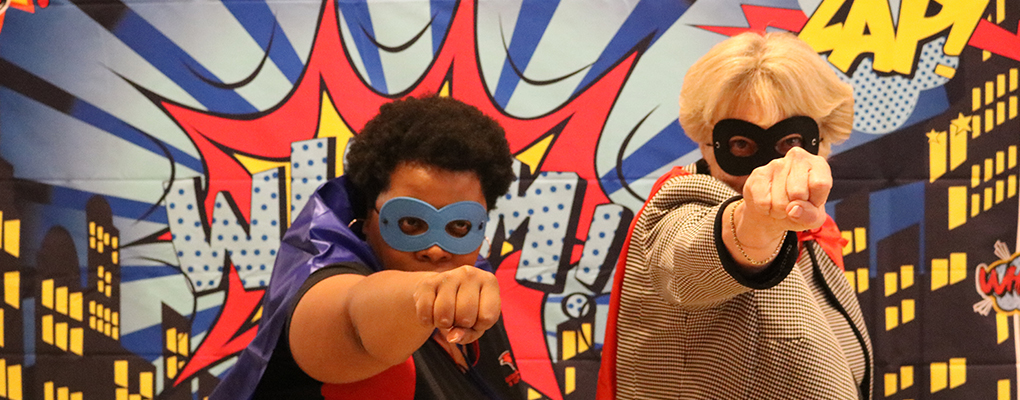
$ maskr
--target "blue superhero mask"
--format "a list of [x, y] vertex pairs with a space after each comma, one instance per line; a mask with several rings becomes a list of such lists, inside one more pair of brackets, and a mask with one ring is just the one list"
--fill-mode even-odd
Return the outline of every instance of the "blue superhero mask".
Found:
[[435, 245], [453, 254], [468, 254], [479, 248], [484, 240], [484, 227], [488, 219], [488, 214], [484, 206], [477, 202], [469, 201], [462, 201], [448, 205], [438, 210], [430, 204], [415, 198], [407, 197], [395, 197], [385, 202], [379, 211], [379, 227], [381, 235], [388, 245], [399, 251], [412, 252], [423, 250]]

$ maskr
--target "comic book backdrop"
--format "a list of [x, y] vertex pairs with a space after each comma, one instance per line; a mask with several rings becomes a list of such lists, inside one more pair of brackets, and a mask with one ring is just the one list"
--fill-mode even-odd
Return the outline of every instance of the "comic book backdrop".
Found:
[[677, 98], [686, 69], [715, 43], [743, 31], [783, 30], [799, 34], [855, 89], [855, 124], [851, 140], [833, 149], [835, 185], [827, 208], [843, 231], [847, 279], [856, 287], [875, 346], [877, 399], [1017, 399], [1020, 392], [1020, 260], [1017, 253], [1020, 35], [1020, 2], [1013, 0], [882, 0], [400, 1], [272, 1], [0, 0], [0, 291], [0, 399], [198, 399], [205, 398], [255, 333], [279, 238], [313, 190], [325, 180], [342, 174], [345, 147], [382, 104], [404, 96], [437, 93], [473, 104], [505, 125], [519, 178], [492, 213], [484, 249], [501, 280], [505, 320], [529, 399], [593, 399], [613, 271], [627, 227], [656, 178], [672, 166], [697, 161], [700, 152], [677, 124]]

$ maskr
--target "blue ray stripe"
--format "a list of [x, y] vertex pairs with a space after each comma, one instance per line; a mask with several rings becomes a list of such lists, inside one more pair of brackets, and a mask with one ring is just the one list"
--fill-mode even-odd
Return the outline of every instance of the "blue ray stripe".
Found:
[[196, 313], [192, 322], [191, 332], [193, 336], [206, 332], [211, 328], [219, 316], [223, 305], [218, 305], [198, 312]]
[[587, 73], [575, 91], [579, 91], [586, 87], [605, 72], [612, 67], [641, 41], [649, 35], [653, 35], [649, 45], [654, 43], [668, 28], [674, 24], [689, 7], [693, 0], [642, 0], [637, 5], [614, 36]]
[[[121, 336], [120, 343], [129, 351], [151, 362], [162, 356], [162, 326], [158, 324], [149, 326]], [[221, 307], [212, 307], [212, 308], [200, 311], [194, 316], [191, 333], [193, 336], [206, 331], [219, 314]], [[200, 325], [204, 327], [200, 330], [196, 330]]]
[[343, 15], [368, 75], [369, 82], [378, 92], [388, 93], [387, 86], [379, 53], [380, 49], [373, 44], [368, 35], [375, 36], [366, 0], [350, 0], [338, 2], [338, 7]]
[[4, 59], [0, 59], [0, 87], [6, 87], [19, 94], [79, 120], [153, 153], [162, 158], [171, 157], [180, 164], [199, 172], [203, 171], [202, 162], [196, 158], [164, 142], [168, 154], [157, 144], [158, 139], [148, 137], [145, 133], [103, 110], [84, 100], [80, 99], [27, 70], [8, 62]]
[[[162, 352], [163, 334], [161, 325], [154, 325], [120, 336], [120, 343], [125, 349], [149, 362], [153, 362], [162, 356]], [[129, 301], [132, 299], [123, 299]]]
[[511, 61], [523, 73], [526, 69], [559, 4], [559, 0], [524, 0], [522, 4], [512, 36], [509, 40], [508, 59], [504, 61], [503, 67], [493, 96], [496, 103], [504, 108], [507, 104], [521, 79], [514, 71]]
[[[275, 23], [276, 18], [272, 11], [264, 1], [240, 0], [223, 0], [223, 3], [245, 29], [264, 51], [269, 51], [269, 58], [290, 82], [295, 85], [305, 67], [279, 23]], [[269, 38], [273, 36], [272, 48], [269, 48]], [[269, 26], [273, 27], [273, 33], [267, 32]]]
[[433, 19], [431, 27], [431, 31], [433, 50], [433, 55], [438, 54], [441, 45], [447, 34], [447, 31], [454, 12], [454, 5], [457, 3], [446, 0], [430, 0], [430, 6]]
[[151, 265], [141, 266], [121, 265], [121, 282], [125, 283], [145, 280], [169, 276], [181, 275], [180, 269], [173, 267], [162, 265]]
[[[609, 305], [610, 296], [607, 294], [599, 294], [597, 295], [589, 293], [588, 295], [594, 298], [594, 303], [598, 305]], [[545, 300], [546, 303], [554, 303], [554, 304], [562, 302], [567, 296], [559, 295], [548, 295]]]
[[[65, 208], [79, 210], [85, 210], [88, 200], [94, 196], [103, 196], [110, 206], [113, 216], [137, 220], [151, 207], [150, 203], [143, 202], [106, 195], [83, 191], [71, 188], [59, 186], [50, 186], [52, 198], [51, 203], [60, 205]], [[157, 207], [156, 211], [148, 215], [144, 220], [150, 222], [164, 224], [168, 223], [167, 214], [161, 207]]]
[[209, 71], [157, 29], [128, 8], [115, 28], [111, 30], [114, 35], [187, 92], [207, 108], [218, 112], [238, 114], [256, 112], [256, 108], [234, 91], [211, 86], [194, 75], [183, 64], [188, 65], [199, 74], [207, 79], [219, 83], [218, 79]]
[[[161, 324], [155, 324], [121, 336], [120, 342], [125, 349], [150, 362], [154, 361], [162, 356], [163, 330]], [[199, 312], [195, 314], [192, 324], [191, 331], [192, 336], [206, 331], [219, 314], [221, 307], [216, 306]], [[132, 299], [123, 299], [129, 301]]]
[[[159, 140], [148, 137], [145, 133], [114, 116], [83, 100], [78, 99], [74, 104], [72, 108], [68, 113], [69, 115], [117, 137], [134, 145], [149, 151], [162, 158], [168, 157], [163, 150], [154, 140]], [[201, 160], [175, 147], [163, 142], [173, 161], [198, 172], [205, 171]]]
[[613, 193], [624, 187], [617, 174], [617, 168], [622, 168], [624, 178], [629, 182], [646, 176], [682, 156], [698, 148], [698, 145], [688, 138], [676, 119], [623, 160], [622, 164], [604, 174], [600, 179], [606, 194]]

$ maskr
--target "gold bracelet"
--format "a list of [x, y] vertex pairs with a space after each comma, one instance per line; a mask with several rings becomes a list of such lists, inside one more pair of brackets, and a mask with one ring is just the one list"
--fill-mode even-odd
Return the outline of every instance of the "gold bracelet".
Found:
[[741, 199], [734, 204], [729, 217], [731, 232], [733, 236], [735, 245], [747, 262], [756, 266], [760, 266], [768, 264], [777, 256], [781, 249], [784, 242], [785, 241], [781, 239], [786, 236], [786, 232], [782, 233], [779, 238], [780, 239], [776, 248], [770, 256], [765, 261], [758, 261], [751, 258], [747, 255], [742, 245], [737, 236], [734, 218], [736, 208], [745, 201]]

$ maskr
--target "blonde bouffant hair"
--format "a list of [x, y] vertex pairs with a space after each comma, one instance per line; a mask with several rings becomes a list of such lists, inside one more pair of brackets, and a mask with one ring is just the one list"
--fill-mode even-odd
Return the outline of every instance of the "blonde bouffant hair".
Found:
[[821, 142], [818, 155], [827, 156], [831, 150], [831, 145], [841, 143], [849, 137], [853, 121], [853, 87], [844, 83], [819, 55], [807, 44], [795, 36], [786, 32], [764, 33], [746, 32], [723, 41], [716, 45], [690, 67], [685, 76], [679, 100], [680, 106], [679, 122], [689, 137], [698, 144], [711, 143], [713, 126], [721, 120], [729, 118], [742, 107], [756, 108], [765, 119], [777, 122], [783, 119], [799, 115], [811, 117], [818, 123]]

